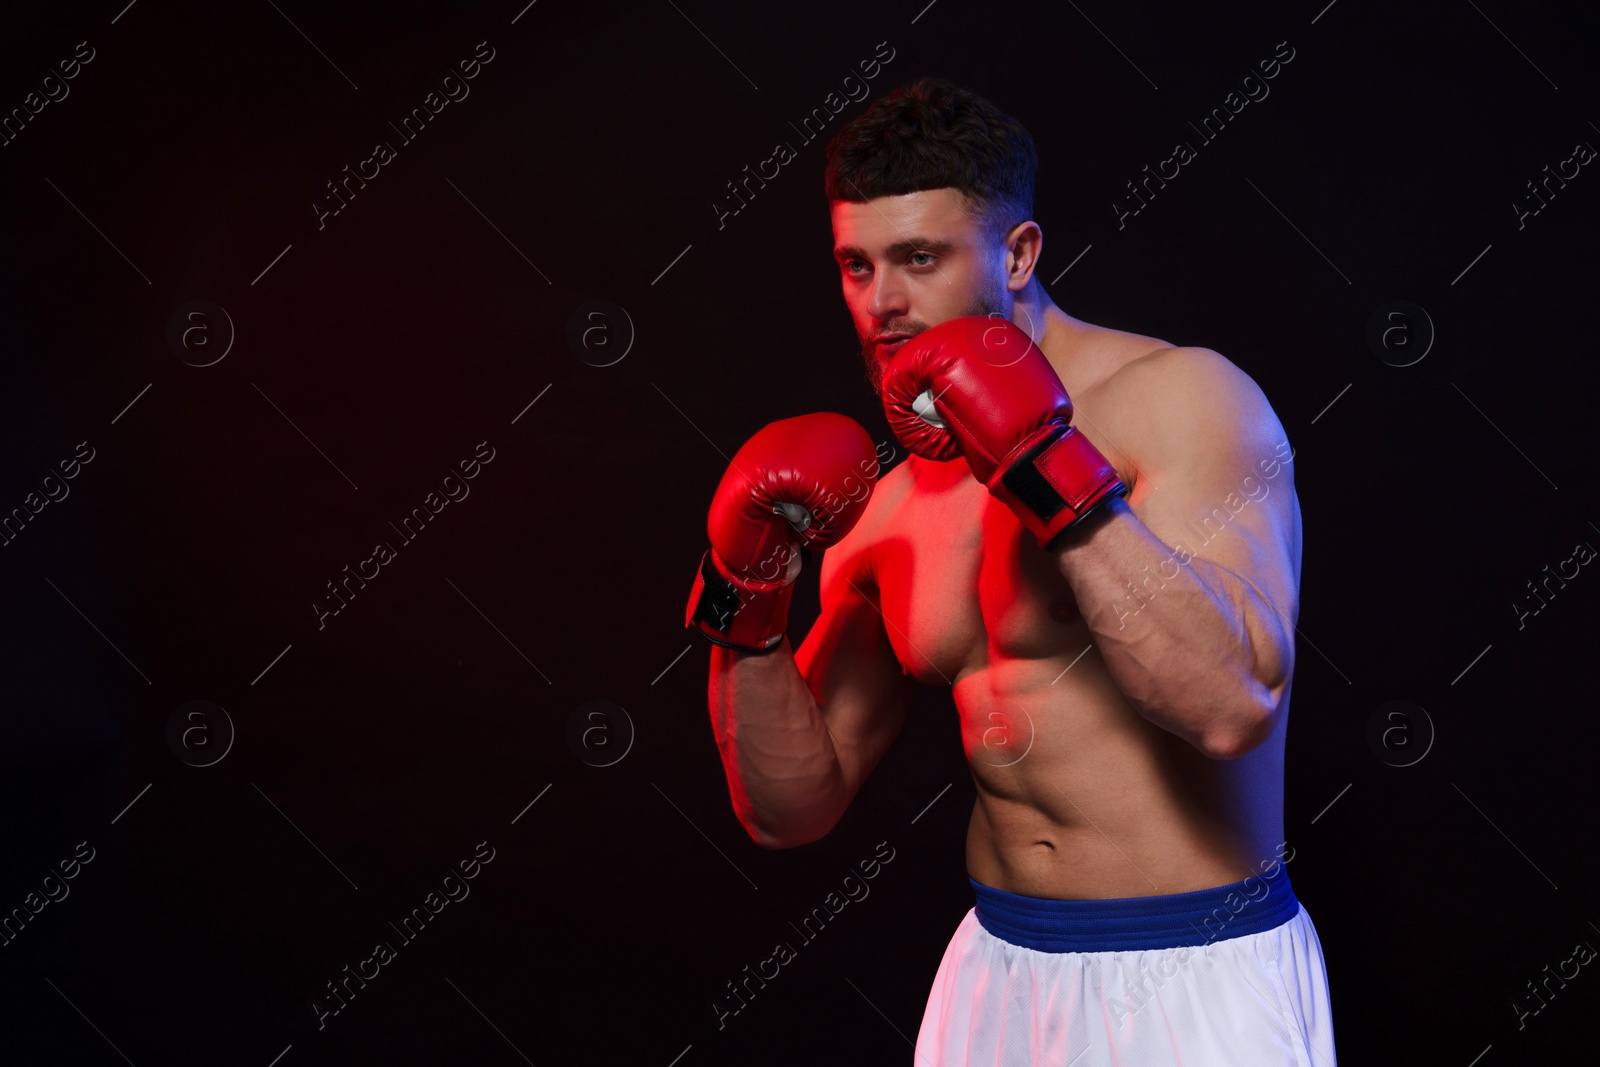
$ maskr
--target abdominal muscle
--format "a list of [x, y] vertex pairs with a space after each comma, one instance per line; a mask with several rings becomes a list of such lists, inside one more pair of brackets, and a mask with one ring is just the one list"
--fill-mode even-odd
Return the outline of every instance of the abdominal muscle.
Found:
[[[1168, 895], [1234, 883], [1266, 870], [1281, 856], [1283, 761], [1289, 694], [1287, 686], [1272, 735], [1244, 757], [1213, 761], [1184, 739], [1145, 718], [1116, 685], [1053, 554], [1041, 550], [1010, 511], [973, 478], [965, 461], [928, 461], [914, 455], [879, 482], [862, 532], [889, 640], [903, 669], [925, 685], [951, 687], [977, 795], [967, 835], [967, 872], [981, 884], [1028, 896], [1067, 900]], [[1166, 344], [1158, 339], [1099, 329], [1053, 312], [1054, 365], [1085, 424], [1142, 426], [1137, 418], [1096, 419], [1137, 404], [1137, 396], [1118, 399], [1109, 384], [1125, 363]], [[1147, 489], [1119, 449], [1106, 452], [1129, 489], [1128, 504], [1137, 516]], [[1117, 431], [1123, 445], [1137, 446], [1137, 428]], [[1049, 336], [1039, 343], [1052, 355]]]
[[[1037, 549], [1010, 514], [978, 485], [942, 471], [946, 464], [919, 464], [918, 492], [900, 499], [897, 520], [876, 546], [874, 571], [888, 633], [905, 670], [927, 685], [950, 684], [977, 793], [965, 850], [969, 875], [981, 884], [1028, 896], [1062, 899], [1099, 899], [1173, 894], [1240, 882], [1276, 858], [1282, 837], [1282, 757], [1287, 715], [1263, 744], [1235, 761], [1213, 761], [1182, 738], [1143, 718], [1116, 686], [1052, 556]], [[977, 596], [950, 596], [950, 590], [975, 587]]]
[[1087, 641], [1079, 641], [1068, 656], [996, 662], [960, 677], [954, 688], [966, 751], [978, 794], [969, 826], [966, 854], [968, 874], [979, 883], [1027, 896], [1066, 899], [1100, 899], [1180, 893], [1242, 881], [1276, 855], [1281, 836], [1281, 790], [1272, 770], [1281, 766], [1281, 732], [1238, 761], [1212, 761], [1184, 740], [1141, 717], [1114, 686], [1093, 647], [1062, 676]]

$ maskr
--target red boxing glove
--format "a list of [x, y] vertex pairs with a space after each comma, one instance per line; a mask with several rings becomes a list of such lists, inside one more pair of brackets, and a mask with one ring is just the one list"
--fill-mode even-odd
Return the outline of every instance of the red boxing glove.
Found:
[[755, 433], [735, 455], [717, 488], [706, 523], [712, 547], [704, 555], [689, 598], [685, 625], [695, 627], [714, 644], [749, 652], [768, 652], [783, 639], [794, 581], [809, 553], [837, 543], [858, 522], [878, 478], [879, 462], [870, 436], [854, 419], [822, 411], [774, 422]]
[[1056, 547], [1063, 535], [1099, 505], [1128, 491], [1114, 467], [1086, 437], [1070, 425], [1073, 406], [1052, 366], [1024, 330], [1000, 317], [969, 316], [941, 323], [908, 340], [887, 364], [883, 380], [884, 407], [891, 427], [905, 447], [925, 458], [943, 461], [964, 455], [974, 476], [1010, 508], [1044, 548]]

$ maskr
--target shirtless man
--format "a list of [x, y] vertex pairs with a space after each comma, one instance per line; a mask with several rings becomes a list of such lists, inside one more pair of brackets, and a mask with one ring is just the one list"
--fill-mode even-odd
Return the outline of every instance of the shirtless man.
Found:
[[[1335, 1065], [1327, 975], [1314, 926], [1288, 884], [1282, 817], [1283, 752], [1294, 660], [1302, 536], [1289, 447], [1278, 419], [1254, 381], [1218, 353], [1081, 322], [1056, 307], [1036, 277], [1044, 239], [1031, 211], [1037, 157], [1028, 131], [982, 98], [939, 79], [922, 79], [887, 96], [839, 131], [827, 154], [835, 258], [870, 380], [910, 457], [881, 479], [866, 431], [839, 414], [806, 415], [767, 426], [736, 455], [712, 505], [709, 551], [689, 602], [689, 622], [713, 641], [708, 701], [736, 815], [758, 845], [786, 849], [829, 833], [897, 735], [907, 715], [914, 682], [951, 687], [977, 792], [965, 853], [976, 902], [956, 930], [935, 977], [916, 1046], [916, 1064]], [[788, 596], [811, 551], [832, 546], [820, 559], [821, 614], [797, 652], [783, 634]]]

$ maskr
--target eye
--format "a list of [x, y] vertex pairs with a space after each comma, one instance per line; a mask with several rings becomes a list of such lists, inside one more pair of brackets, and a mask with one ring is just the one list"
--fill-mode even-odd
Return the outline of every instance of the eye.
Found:
[[861, 260], [852, 258], [844, 261], [843, 265], [844, 269], [847, 274], [856, 273], [854, 268], [858, 266], [865, 267], [865, 263]]
[[[910, 257], [912, 266], [930, 266], [935, 258], [932, 253], [921, 251], [913, 251]], [[918, 262], [918, 257], [923, 257], [926, 262]]]

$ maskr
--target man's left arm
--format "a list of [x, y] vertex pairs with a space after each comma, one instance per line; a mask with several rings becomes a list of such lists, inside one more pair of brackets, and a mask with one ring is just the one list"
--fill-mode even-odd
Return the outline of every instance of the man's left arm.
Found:
[[1149, 354], [1123, 368], [1105, 387], [1120, 397], [1137, 397], [1136, 407], [1114, 397], [1105, 417], [1112, 442], [1086, 417], [1074, 421], [1111, 456], [1123, 447], [1138, 476], [1128, 499], [1112, 498], [1084, 520], [1053, 552], [1114, 681], [1147, 720], [1179, 735], [1213, 759], [1235, 759], [1262, 743], [1275, 727], [1292, 674], [1300, 560], [1300, 515], [1293, 485], [1292, 454], [1279, 421], [1255, 382], [1225, 358], [1208, 349], [1172, 348]]

